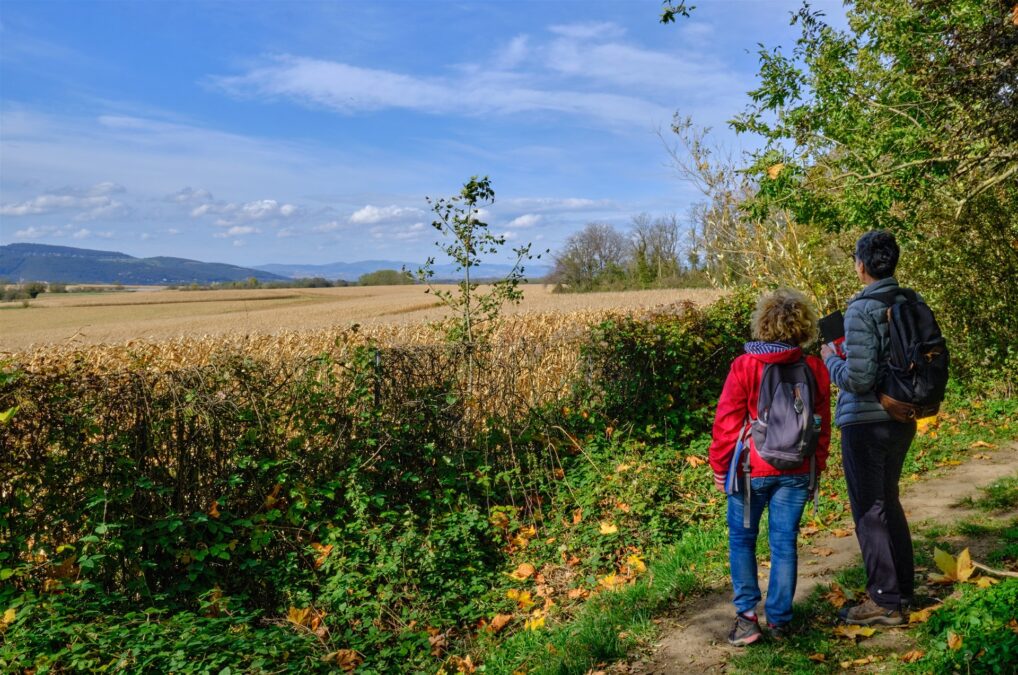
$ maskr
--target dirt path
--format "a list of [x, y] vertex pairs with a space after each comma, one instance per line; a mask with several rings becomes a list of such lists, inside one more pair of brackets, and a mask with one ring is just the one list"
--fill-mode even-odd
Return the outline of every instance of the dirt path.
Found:
[[[628, 666], [629, 672], [652, 675], [722, 672], [729, 657], [737, 651], [724, 640], [734, 617], [730, 587], [694, 599], [676, 615], [664, 618], [661, 623], [663, 635], [655, 647], [654, 653]], [[913, 530], [924, 524], [955, 522], [974, 512], [960, 505], [960, 501], [997, 479], [1018, 472], [1018, 443], [1013, 443], [985, 454], [989, 459], [972, 459], [937, 477], [908, 486], [903, 493], [902, 501]], [[840, 537], [829, 534], [800, 540], [799, 580], [795, 597], [796, 602], [806, 599], [818, 585], [830, 583], [838, 571], [861, 563], [857, 541], [849, 523]], [[761, 567], [761, 589], [766, 590], [768, 569]]]

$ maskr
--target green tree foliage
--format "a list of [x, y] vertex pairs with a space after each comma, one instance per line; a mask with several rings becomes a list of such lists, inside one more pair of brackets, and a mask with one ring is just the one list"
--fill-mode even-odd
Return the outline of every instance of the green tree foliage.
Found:
[[1000, 365], [1018, 330], [1018, 157], [1018, 30], [1010, 0], [858, 0], [848, 3], [849, 28], [841, 31], [825, 22], [822, 14], [806, 6], [793, 17], [802, 33], [791, 52], [761, 47], [759, 81], [749, 106], [730, 123], [736, 131], [761, 136], [765, 145], [748, 159], [751, 196], [737, 206], [753, 223], [787, 215], [790, 225], [826, 236], [844, 232], [849, 241], [864, 231], [880, 227], [894, 232], [903, 246], [901, 280], [919, 288], [936, 309], [963, 362], [969, 365]]
[[358, 279], [358, 285], [363, 286], [402, 285], [413, 284], [414, 280], [411, 274], [405, 271], [387, 269], [383, 269], [361, 275]]
[[438, 298], [454, 315], [453, 324], [447, 335], [452, 340], [469, 346], [486, 341], [496, 327], [502, 308], [506, 303], [515, 304], [522, 300], [523, 294], [520, 285], [526, 281], [524, 263], [540, 255], [531, 255], [531, 244], [511, 248], [516, 260], [508, 275], [481, 289], [472, 273], [486, 257], [501, 254], [507, 238], [491, 233], [488, 224], [479, 219], [479, 210], [494, 203], [495, 194], [489, 178], [475, 176], [466, 182], [457, 196], [428, 201], [437, 217], [431, 225], [444, 239], [434, 243], [442, 253], [455, 263], [457, 272], [464, 274], [455, 291], [443, 289], [433, 285], [435, 257], [430, 257], [417, 271], [417, 280], [428, 285], [427, 291]]

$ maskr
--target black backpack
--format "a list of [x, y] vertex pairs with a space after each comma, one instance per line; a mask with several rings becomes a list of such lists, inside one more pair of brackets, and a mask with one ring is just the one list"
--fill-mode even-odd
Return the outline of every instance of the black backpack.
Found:
[[750, 419], [739, 439], [726, 482], [726, 492], [731, 494], [739, 490], [735, 476], [735, 470], [741, 455], [743, 464], [744, 527], [749, 527], [751, 481], [750, 468], [750, 453], [745, 443], [747, 432], [752, 435], [754, 445], [759, 456], [778, 470], [797, 469], [806, 459], [810, 459], [810, 473], [809, 488], [817, 500], [816, 452], [822, 425], [814, 412], [818, 386], [815, 376], [804, 358], [796, 362], [782, 364], [774, 363], [766, 364], [761, 380], [756, 419]]
[[[901, 288], [897, 291], [869, 296], [887, 305], [890, 347], [886, 373], [877, 388], [879, 400], [890, 416], [897, 421], [905, 422], [936, 415], [944, 398], [949, 374], [949, 354], [945, 340], [930, 308], [912, 289]], [[896, 297], [899, 293], [906, 298], [904, 302], [897, 302]]]

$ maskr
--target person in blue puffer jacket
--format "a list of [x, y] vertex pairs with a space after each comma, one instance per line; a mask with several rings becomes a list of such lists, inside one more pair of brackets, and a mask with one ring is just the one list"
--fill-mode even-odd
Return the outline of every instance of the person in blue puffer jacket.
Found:
[[904, 460], [916, 432], [916, 423], [894, 421], [878, 400], [878, 390], [886, 373], [890, 349], [887, 297], [899, 302], [906, 300], [894, 275], [901, 250], [892, 234], [884, 231], [870, 231], [857, 240], [854, 256], [856, 274], [865, 287], [851, 299], [845, 312], [844, 359], [829, 344], [822, 347], [821, 354], [833, 382], [840, 390], [836, 406], [835, 422], [841, 431], [842, 457], [852, 512], [866, 572], [868, 597], [859, 605], [841, 610], [841, 616], [847, 623], [859, 625], [897, 625], [907, 622], [907, 608], [914, 590], [914, 556], [910, 531], [899, 497], [899, 481]]

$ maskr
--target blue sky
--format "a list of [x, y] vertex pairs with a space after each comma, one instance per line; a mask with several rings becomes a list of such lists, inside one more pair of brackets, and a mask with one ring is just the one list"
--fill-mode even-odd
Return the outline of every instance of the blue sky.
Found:
[[[800, 3], [792, 0], [700, 0], [690, 19], [660, 26], [658, 0], [330, 2], [3, 2], [0, 6], [0, 243], [23, 241], [117, 250], [137, 256], [170, 255], [246, 265], [388, 259], [421, 261], [434, 251], [426, 196], [453, 195], [471, 174], [488, 174], [498, 199], [486, 216], [494, 231], [553, 250], [570, 234], [592, 220], [624, 227], [636, 213], [686, 215], [697, 195], [671, 171], [661, 137], [676, 109], [717, 130], [720, 141], [745, 149], [753, 139], [733, 137], [724, 122], [743, 107], [755, 79], [757, 45], [792, 47], [796, 33], [788, 18]], [[842, 16], [840, 2], [812, 2], [832, 15]]]

